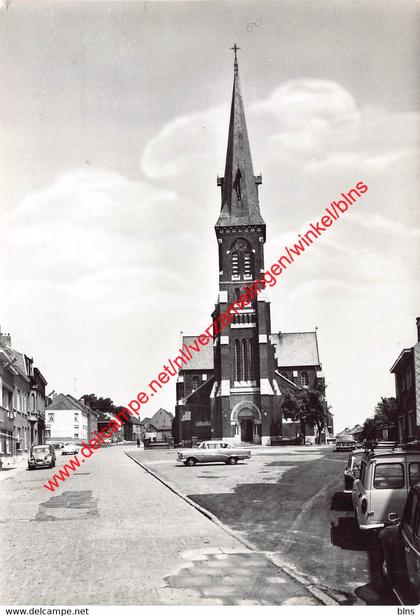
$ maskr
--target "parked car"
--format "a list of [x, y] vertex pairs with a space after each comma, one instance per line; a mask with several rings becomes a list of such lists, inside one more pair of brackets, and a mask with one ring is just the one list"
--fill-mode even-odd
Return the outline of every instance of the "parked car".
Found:
[[398, 445], [393, 441], [377, 441], [370, 443], [365, 442], [365, 448], [358, 448], [353, 450], [348, 459], [347, 465], [344, 471], [344, 493], [352, 493], [354, 479], [358, 479], [360, 475], [360, 470], [362, 459], [367, 456], [370, 451], [387, 450], [391, 451]]
[[55, 449], [60, 449], [64, 447], [64, 443], [60, 442], [56, 442], [50, 441], [48, 444], [52, 445], [54, 448]]
[[348, 459], [346, 468], [344, 470], [344, 493], [352, 493], [353, 485], [355, 478], [359, 478], [360, 472], [360, 467], [362, 458], [366, 455], [366, 451], [363, 447], [363, 449], [354, 449], [350, 454]]
[[361, 461], [360, 476], [353, 481], [352, 500], [358, 525], [361, 530], [378, 529], [389, 523], [389, 514], [401, 518], [409, 489], [420, 481], [420, 451], [410, 450], [403, 447], [397, 447], [392, 450], [371, 450]]
[[250, 459], [251, 455], [251, 450], [240, 447], [235, 447], [223, 441], [204, 441], [196, 448], [179, 451], [177, 455], [177, 460], [187, 466], [194, 466], [198, 463], [221, 462], [228, 464], [236, 464], [240, 460]]
[[355, 440], [353, 436], [349, 435], [350, 436], [342, 437], [338, 437], [336, 441], [336, 444], [335, 451], [350, 451], [356, 448], [358, 444], [356, 440]]
[[56, 461], [56, 456], [54, 448], [51, 444], [40, 445], [32, 446], [30, 450], [28, 461], [28, 469], [31, 470], [37, 468], [47, 467], [54, 468]]
[[395, 516], [391, 515], [392, 526], [387, 527], [380, 531], [379, 537], [383, 549], [384, 559], [382, 568], [386, 582], [402, 605], [418, 605], [420, 601], [420, 484], [417, 484], [410, 490], [401, 520]]
[[63, 448], [62, 451], [62, 455], [68, 455], [77, 454], [79, 451], [79, 447], [76, 443], [70, 442], [66, 442], [68, 443], [65, 443]]

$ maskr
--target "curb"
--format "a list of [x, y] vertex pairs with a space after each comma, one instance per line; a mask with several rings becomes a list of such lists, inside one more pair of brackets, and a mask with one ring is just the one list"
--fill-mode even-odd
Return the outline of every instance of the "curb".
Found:
[[333, 606], [341, 604], [319, 588], [309, 582], [302, 576], [294, 571], [280, 560], [274, 555], [267, 552], [263, 552], [256, 546], [222, 523], [214, 514], [195, 502], [177, 488], [169, 481], [164, 479], [149, 467], [135, 458], [128, 452], [123, 453], [132, 460], [171, 491], [190, 505], [212, 522], [251, 551], [264, 554], [268, 560], [296, 582], [304, 586], [306, 590], [324, 605]]

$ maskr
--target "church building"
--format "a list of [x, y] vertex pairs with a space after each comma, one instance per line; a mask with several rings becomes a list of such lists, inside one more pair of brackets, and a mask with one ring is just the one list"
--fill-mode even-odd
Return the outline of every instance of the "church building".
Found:
[[[205, 347], [179, 372], [176, 387], [177, 400], [174, 427], [175, 441], [187, 443], [205, 439], [221, 439], [231, 442], [267, 444], [276, 436], [296, 434], [296, 427], [283, 419], [281, 406], [282, 394], [287, 390], [299, 387], [311, 387], [324, 382], [319, 355], [316, 331], [299, 333], [271, 333], [270, 304], [264, 291], [235, 313], [233, 321], [214, 338], [214, 343]], [[260, 210], [258, 189], [262, 182], [262, 177], [254, 175], [241, 92], [235, 44], [234, 76], [224, 177], [218, 177], [217, 183], [221, 191], [221, 210], [215, 227], [218, 249], [219, 271], [219, 287], [218, 300], [212, 314], [213, 321], [240, 297], [246, 286], [259, 279], [264, 270], [264, 246], [266, 239], [266, 225]], [[193, 341], [196, 336], [184, 336], [183, 345]]]

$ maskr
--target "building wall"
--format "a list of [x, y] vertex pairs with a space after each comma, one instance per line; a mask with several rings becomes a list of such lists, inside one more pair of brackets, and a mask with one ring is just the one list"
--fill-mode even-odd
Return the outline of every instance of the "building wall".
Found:
[[55, 410], [49, 411], [46, 409], [46, 426], [49, 433], [48, 440], [52, 441], [65, 439], [69, 441], [87, 440], [88, 436], [88, 420], [87, 413], [79, 409], [67, 410]]

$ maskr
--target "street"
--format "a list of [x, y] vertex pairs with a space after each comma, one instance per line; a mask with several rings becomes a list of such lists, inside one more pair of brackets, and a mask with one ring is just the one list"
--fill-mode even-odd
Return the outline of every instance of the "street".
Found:
[[276, 554], [280, 560], [326, 592], [341, 604], [365, 603], [375, 605], [395, 603], [395, 599], [383, 586], [380, 570], [381, 558], [376, 535], [357, 530], [351, 503], [351, 495], [343, 493], [343, 471], [349, 453], [334, 451], [332, 447], [286, 447], [280, 448], [261, 447], [253, 449], [251, 460], [233, 467], [222, 464], [205, 464], [187, 468], [182, 465], [174, 465], [175, 453], [168, 451], [137, 451], [130, 454], [210, 512], [258, 549]]
[[[0, 482], [1, 522], [1, 549], [2, 604], [24, 605], [85, 604], [111, 605], [190, 604], [232, 604], [237, 605], [280, 604], [317, 605], [322, 604], [305, 587], [288, 576], [262, 554], [253, 552], [185, 502], [146, 472], [124, 453], [133, 447], [116, 446], [99, 450], [53, 494], [41, 486], [53, 475], [52, 469], [25, 471]], [[58, 456], [57, 469], [66, 461], [67, 457]]]

